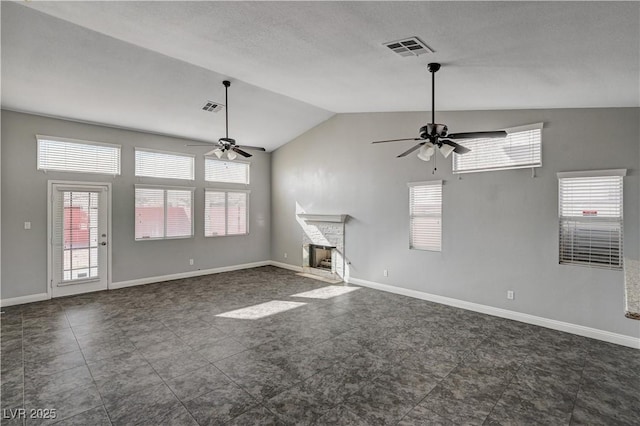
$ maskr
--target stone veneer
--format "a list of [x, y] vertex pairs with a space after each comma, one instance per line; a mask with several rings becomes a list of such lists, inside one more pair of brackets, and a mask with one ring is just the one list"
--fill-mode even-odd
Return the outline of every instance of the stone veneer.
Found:
[[[344, 239], [344, 235], [346, 215], [311, 215], [299, 214], [298, 216], [302, 219], [303, 235], [303, 272], [312, 274], [327, 278], [339, 280], [343, 280], [345, 275]], [[312, 244], [336, 247], [332, 251], [332, 271], [309, 267], [309, 245]]]
[[624, 259], [625, 284], [626, 314], [628, 318], [640, 320], [640, 261], [627, 258]]

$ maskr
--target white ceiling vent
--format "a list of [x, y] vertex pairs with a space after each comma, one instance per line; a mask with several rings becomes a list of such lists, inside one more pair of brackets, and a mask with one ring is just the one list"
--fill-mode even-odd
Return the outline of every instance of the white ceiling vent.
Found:
[[387, 47], [391, 50], [399, 55], [404, 57], [411, 56], [418, 56], [422, 54], [429, 53], [433, 53], [433, 50], [431, 49], [419, 39], [416, 37], [409, 38], [391, 42], [383, 43], [383, 45]]
[[224, 106], [224, 105], [217, 102], [211, 101], [207, 101], [203, 107], [202, 106], [202, 110], [209, 112], [219, 112]]

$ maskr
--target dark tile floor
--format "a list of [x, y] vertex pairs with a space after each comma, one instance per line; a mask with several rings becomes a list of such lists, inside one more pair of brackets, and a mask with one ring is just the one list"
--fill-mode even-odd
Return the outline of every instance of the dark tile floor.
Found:
[[[2, 424], [58, 423], [68, 425], [196, 425], [311, 424], [328, 425], [427, 424], [450, 425], [459, 424], [640, 425], [640, 351], [533, 326], [364, 288], [323, 300], [292, 296], [329, 285], [272, 266], [254, 269], [78, 296], [4, 309], [1, 322]], [[293, 309], [255, 319], [233, 319], [217, 315], [272, 300], [307, 303]], [[56, 420], [29, 417], [48, 414], [37, 409], [56, 409]], [[26, 420], [10, 417], [20, 408], [26, 408]]]

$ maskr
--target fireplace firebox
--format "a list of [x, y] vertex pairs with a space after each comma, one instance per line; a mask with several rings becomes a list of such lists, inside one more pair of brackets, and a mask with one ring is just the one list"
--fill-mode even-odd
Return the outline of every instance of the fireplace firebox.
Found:
[[332, 251], [336, 248], [331, 246], [318, 245], [314, 244], [309, 244], [309, 265], [311, 268], [324, 269], [332, 272]]

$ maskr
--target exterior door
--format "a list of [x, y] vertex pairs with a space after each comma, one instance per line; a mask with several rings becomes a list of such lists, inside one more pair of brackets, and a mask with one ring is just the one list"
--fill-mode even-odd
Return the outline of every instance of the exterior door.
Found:
[[108, 236], [110, 192], [107, 185], [64, 184], [54, 183], [51, 186], [51, 213], [50, 283], [53, 297], [58, 297], [107, 289], [109, 280], [108, 259], [110, 254]]

